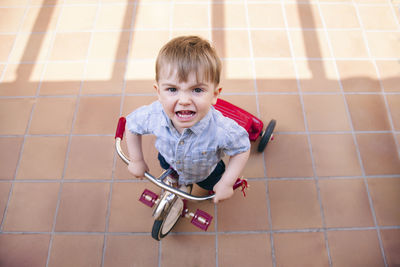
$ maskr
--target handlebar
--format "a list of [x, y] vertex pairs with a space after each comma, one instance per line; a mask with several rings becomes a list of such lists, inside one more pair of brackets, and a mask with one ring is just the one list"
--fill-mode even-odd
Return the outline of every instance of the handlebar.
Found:
[[[187, 199], [193, 201], [201, 201], [208, 200], [214, 198], [215, 194], [200, 197], [192, 195], [171, 186], [163, 182], [163, 179], [159, 179], [147, 172], [143, 173], [147, 179], [151, 182], [157, 186], [174, 194], [182, 198]], [[123, 117], [121, 117], [118, 122], [115, 138], [115, 147], [118, 154], [121, 159], [127, 164], [131, 163], [130, 162], [129, 158], [125, 155], [121, 147], [121, 143], [125, 131], [126, 119]], [[247, 187], [247, 180], [238, 179], [233, 187], [235, 189], [241, 186], [244, 188]]]
[[[178, 189], [171, 186], [158, 179], [146, 171], [144, 174], [147, 179], [151, 182], [157, 186], [174, 194], [182, 198], [194, 201], [202, 201], [206, 200], [211, 199], [216, 195], [214, 194], [207, 196], [200, 197], [194, 196]], [[121, 147], [121, 143], [125, 129], [126, 119], [123, 117], [121, 117], [118, 122], [115, 138], [115, 147], [118, 154], [121, 159], [127, 164], [129, 164], [130, 160], [124, 153]]]

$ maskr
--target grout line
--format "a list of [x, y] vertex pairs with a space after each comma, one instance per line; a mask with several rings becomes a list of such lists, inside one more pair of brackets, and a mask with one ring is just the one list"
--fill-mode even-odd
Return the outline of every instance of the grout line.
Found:
[[[24, 33], [24, 31], [22, 31], [23, 25], [24, 22], [28, 14], [29, 8], [29, 3], [27, 7], [26, 5], [21, 6], [21, 8], [25, 8], [24, 13], [21, 18], [18, 26], [18, 30], [15, 32], [1, 32], [0, 35], [15, 35], [15, 38], [13, 42], [12, 47], [8, 55], [7, 59], [4, 63], [0, 61], [0, 63], [5, 65], [3, 70], [0, 74], [0, 83], [2, 83], [9, 65], [12, 64], [11, 57], [13, 54], [16, 48], [16, 44], [17, 44], [19, 38], [19, 34]], [[29, 0], [30, 3], [31, 0]]]
[[[256, 98], [256, 108], [258, 117], [261, 117], [260, 110], [260, 101], [258, 95], [259, 95], [257, 81], [257, 76], [256, 69], [254, 52], [252, 38], [251, 33], [249, 13], [247, 0], [245, 0], [245, 12], [246, 20], [247, 30], [249, 42], [249, 47], [250, 59], [253, 77], [254, 94]], [[264, 172], [266, 175], [266, 170], [265, 161], [264, 159]]]
[[[272, 223], [271, 204], [270, 197], [269, 184], [269, 180], [267, 180], [265, 184], [266, 188], [267, 215], [268, 221], [268, 225], [269, 229], [273, 229]], [[274, 266], [276, 267], [277, 262], [276, 261], [275, 244], [274, 237], [272, 233], [271, 232], [269, 236], [271, 249], [271, 254], [273, 265]]]
[[[61, 196], [63, 185], [63, 181], [65, 174], [68, 161], [69, 150], [70, 150], [71, 137], [68, 138], [67, 150], [65, 155], [64, 166], [60, 183], [60, 187], [58, 193], [55, 212], [54, 212], [52, 228], [50, 233], [50, 239], [47, 254], [46, 267], [48, 267], [50, 261], [50, 257], [52, 249], [52, 246], [55, 234], [55, 229], [57, 216], [61, 200]], [[57, 21], [53, 35], [51, 39], [50, 46], [46, 56], [46, 58], [50, 58], [52, 49], [53, 50], [57, 33], [58, 28], [61, 20], [61, 16], [64, 9], [61, 5], [58, 15]], [[37, 95], [38, 97], [41, 87], [46, 71], [48, 64], [46, 63], [43, 68], [40, 81], [38, 88]], [[70, 133], [72, 133], [72, 130], [74, 119], [73, 120], [71, 127]], [[63, 0], [64, 3], [67, 0]], [[74, 104], [77, 105], [77, 103]]]
[[[283, 31], [287, 30], [292, 31], [323, 31], [326, 29], [318, 27], [314, 28], [288, 27], [287, 28], [283, 27], [206, 27], [200, 27], [196, 28], [196, 31], [245, 31], [249, 30], [254, 31]], [[60, 30], [56, 32], [60, 33], [100, 33], [123, 32], [150, 32], [169, 31], [169, 27], [165, 27], [147, 28], [138, 27], [133, 29], [114, 29], [110, 28], [98, 29], [85, 30], [81, 29], [73, 30]], [[55, 33], [55, 30], [41, 31], [30, 31], [26, 30], [26, 31], [15, 32], [15, 31], [0, 32], [0, 35], [12, 35], [20, 33], [23, 34], [40, 34]], [[366, 32], [399, 32], [399, 29], [365, 29]], [[342, 31], [340, 32], [360, 30], [360, 27], [354, 27], [350, 28], [327, 28], [331, 31]], [[174, 27], [173, 31], [190, 31], [194, 29], [190, 27]]]
[[208, 33], [208, 40], [209, 40], [211, 44], [213, 44], [212, 27], [213, 29], [212, 24], [212, 19], [213, 15], [212, 8], [212, 1], [209, 1], [208, 4], [208, 31], [207, 29]]
[[[215, 237], [215, 267], [219, 267], [219, 243], [218, 222], [218, 205], [214, 203], [213, 202], [214, 210], [214, 216], [213, 221], [214, 219]], [[213, 15], [212, 9], [212, 3], [210, 0], [208, 7], [208, 37], [209, 41], [213, 47], [215, 47], [213, 44], [213, 39], [212, 22], [214, 14]], [[221, 62], [222, 65], [224, 63], [223, 62], [222, 58], [220, 58]]]
[[217, 204], [213, 204], [214, 206], [214, 218], [215, 236], [215, 259], [216, 265], [214, 266], [218, 267], [219, 265], [219, 252], [218, 254], [219, 248], [219, 236], [220, 232], [218, 230], [218, 206]]
[[[34, 138], [47, 137], [114, 137], [114, 134], [25, 134], [16, 134], [14, 135], [0, 135], [0, 138], [26, 137]], [[309, 131], [310, 135], [336, 135], [351, 134], [354, 132], [352, 131]], [[393, 133], [392, 131], [387, 130], [383, 131], [354, 131], [355, 134], [389, 134]], [[308, 133], [304, 131], [282, 132], [276, 131], [273, 135], [305, 135]], [[395, 134], [400, 134], [400, 131], [394, 131], [394, 135]]]
[[[133, 34], [131, 31], [129, 38], [128, 47], [127, 51], [126, 60], [125, 58], [127, 64], [125, 66], [123, 83], [121, 95], [120, 112], [120, 116], [122, 116], [123, 109], [125, 98], [128, 94], [126, 92], [126, 88], [127, 80], [126, 78], [130, 60], [129, 59], [129, 55], [133, 52], [131, 51], [132, 47]], [[130, 27], [131, 29], [132, 27], [133, 29], [136, 18], [137, 8], [137, 3], [135, 3], [131, 22]], [[145, 95], [151, 95], [149, 94], [142, 94]], [[150, 94], [153, 95], [155, 94]]]
[[[257, 117], [259, 118], [261, 117], [260, 110], [260, 102], [257, 81], [257, 77], [255, 59], [253, 45], [251, 32], [250, 27], [250, 22], [248, 4], [247, 0], [244, 1], [245, 12], [245, 16], [247, 28], [247, 34], [249, 42], [249, 50], [250, 56], [251, 68], [253, 79], [254, 94], [256, 99], [256, 105]], [[263, 162], [264, 176], [267, 177], [267, 170], [265, 162], [265, 154], [263, 150]]]
[[393, 4], [393, 0], [387, 0], [390, 10], [391, 8], [392, 14], [392, 15], [395, 21], [398, 26], [398, 29], [400, 29], [400, 20], [399, 22], [400, 14], [400, 1], [398, 4], [397, 2], [398, 8], [397, 6], [398, 10], [397, 11], [399, 14], [396, 14], [396, 11], [394, 6], [395, 4], [394, 2]]
[[158, 267], [161, 267], [162, 266], [161, 262], [162, 258], [162, 241], [161, 239], [158, 243]]
[[[128, 30], [124, 29], [118, 30], [109, 29], [103, 30], [68, 30], [58, 31], [58, 33], [68, 34], [79, 33], [117, 33], [140, 32], [164, 32], [169, 31], [169, 27], [163, 28], [138, 28], [134, 30]], [[211, 28], [211, 31], [249, 31], [247, 30], [256, 31], [262, 31], [266, 32], [277, 31], [282, 31], [288, 30], [292, 32], [300, 31], [301, 32], [314, 31], [319, 32], [325, 30], [322, 28], [259, 28]], [[41, 32], [21, 31], [20, 33], [16, 32], [1, 32], [0, 35], [11, 35], [22, 34], [26, 35], [45, 34], [54, 34], [55, 31], [50, 30], [45, 32]], [[358, 31], [362, 28], [329, 28], [329, 31], [335, 32]], [[372, 33], [399, 33], [400, 30], [365, 30], [365, 32]], [[183, 28], [177, 27], [172, 31], [186, 31], [188, 32], [194, 30], [191, 28]], [[196, 31], [202, 31], [210, 33], [210, 28], [197, 28]], [[357, 59], [357, 57], [352, 57], [353, 60]], [[329, 59], [329, 57], [325, 57], [324, 59]], [[363, 57], [359, 57], [360, 59], [364, 59]], [[15, 63], [12, 60], [11, 63]], [[29, 61], [23, 61], [26, 62], [31, 62]], [[56, 62], [58, 60], [53, 60]]]
[[[371, 211], [376, 229], [382, 258], [386, 267], [388, 266], [387, 260], [380, 231], [380, 228], [377, 221], [376, 213], [369, 187], [367, 179], [365, 177], [365, 171], [363, 171], [364, 181], [365, 186]], [[368, 56], [371, 57], [371, 52], [368, 41], [359, 12], [357, 4], [352, 0], [352, 3], [356, 11], [357, 18], [362, 28], [361, 33], [362, 31], [362, 36], [367, 50]], [[384, 100], [388, 118], [392, 131], [394, 131], [394, 127], [390, 110], [387, 99], [385, 95], [383, 95]], [[375, 60], [371, 59], [378, 77], [382, 92], [384, 92], [384, 88], [381, 79], [378, 67]], [[396, 139], [396, 136], [392, 133], [393, 138], [394, 138], [397, 150], [399, 156], [398, 143]]]
[[[264, 230], [253, 230], [231, 231], [221, 231], [217, 232], [221, 235], [232, 234], [259, 234], [294, 233], [318, 233], [326, 231], [328, 232], [343, 231], [376, 231], [376, 227], [332, 227], [328, 228], [312, 228], [290, 229]], [[146, 232], [88, 232], [82, 231], [76, 232], [70, 231], [66, 232], [64, 231], [62, 232], [56, 232], [53, 234], [60, 235], [96, 235], [119, 236], [149, 236], [150, 238], [150, 233]], [[215, 235], [216, 232], [212, 231], [208, 232], [202, 232], [172, 232], [167, 235], [170, 236], [195, 235], [206, 235], [210, 236]], [[40, 231], [5, 231], [1, 234], [42, 234], [49, 235], [53, 232]], [[393, 226], [385, 226], [381, 229], [390, 230], [400, 230], [400, 225], [395, 225]]]
[[[372, 204], [372, 200], [368, 188], [367, 182], [365, 178], [366, 176], [364, 167], [361, 156], [359, 145], [357, 141], [356, 134], [354, 128], [353, 123], [349, 109], [349, 106], [345, 95], [341, 78], [336, 61], [335, 59], [333, 62], [336, 73], [338, 78], [339, 86], [343, 95], [343, 99], [345, 104], [346, 112], [349, 122], [353, 138], [353, 141], [355, 145], [356, 149], [357, 156], [362, 173], [362, 178], [366, 187], [366, 190], [371, 210], [376, 228], [378, 235], [379, 243], [385, 266], [387, 266], [386, 260], [384, 255], [382, 243], [377, 224], [375, 213]], [[331, 43], [330, 37], [326, 29], [325, 34], [328, 41], [328, 46], [330, 51], [333, 56], [335, 56]], [[359, 22], [362, 28], [364, 42], [366, 42], [365, 34], [362, 25], [361, 21], [358, 14], [358, 9], [357, 14]], [[326, 25], [324, 17], [322, 15], [322, 21], [323, 25]], [[318, 8], [320, 13], [322, 14], [321, 8], [318, 3]], [[352, 0], [353, 7], [355, 5]], [[370, 52], [369, 55], [370, 57]]]
[[[32, 118], [35, 102], [32, 106], [29, 117], [27, 126], [26, 127], [22, 142], [20, 149], [16, 166], [13, 178], [10, 187], [6, 204], [3, 213], [2, 220], [0, 220], [0, 234], [3, 230], [4, 224], [6, 220], [8, 209], [14, 189], [14, 182], [16, 179], [21, 161], [24, 148], [26, 141], [26, 135], [28, 132], [29, 128]], [[23, 24], [23, 23], [27, 16], [29, 7], [25, 7], [24, 13], [22, 16], [18, 26], [18, 31], [16, 34], [11, 50], [8, 55], [7, 60], [7, 62], [4, 67], [2, 71], [2, 73], [0, 73], [0, 85], [1, 83], [4, 78], [9, 64], [8, 65], [8, 60], [10, 60], [11, 56], [16, 48], [15, 49], [18, 38], [18, 35], [21, 31]]]
[[[326, 95], [361, 95], [381, 95], [385, 96], [396, 95], [400, 95], [400, 92], [345, 92], [341, 93], [340, 91], [324, 92], [319, 92], [303, 92], [302, 95], [313, 95], [317, 96]], [[245, 95], [249, 96], [266, 95], [298, 95], [298, 92], [277, 92], [272, 91], [270, 92], [259, 92], [255, 93], [249, 92], [232, 92], [222, 93], [222, 96], [241, 96]], [[5, 99], [26, 99], [33, 98], [37, 99], [46, 98], [76, 98], [78, 95], [40, 95], [36, 96], [29, 95], [25, 96], [0, 96], [0, 100]], [[89, 98], [108, 97], [118, 97], [123, 95], [126, 96], [156, 96], [155, 93], [123, 93], [119, 94], [80, 94], [81, 97]], [[392, 132], [399, 132], [395, 130], [386, 130]], [[385, 132], [384, 130], [382, 131], [374, 131], [377, 132]], [[364, 131], [358, 131], [361, 132], [366, 132]]]
[[[330, 62], [334, 60], [339, 61], [371, 61], [371, 59], [381, 61], [393, 61], [398, 62], [399, 58], [393, 57], [355, 57], [351, 58], [345, 57], [326, 57], [322, 58], [316, 57], [292, 56], [294, 57], [259, 57], [255, 58], [247, 57], [220, 57], [221, 61], [281, 61], [286, 61], [291, 60], [294, 58], [298, 61], [315, 61]], [[81, 63], [86, 63], [85, 60], [78, 59], [76, 60], [53, 60], [19, 61], [14, 61], [10, 60], [6, 61], [0, 61], [0, 64], [5, 65], [24, 65], [45, 64], [49, 63], [56, 64]], [[96, 63], [117, 63], [140, 62], [150, 62], [155, 61], [155, 58], [141, 58], [121, 59], [117, 59], [95, 58], [90, 60], [91, 62]], [[51, 81], [48, 83], [52, 83]]]
[[[312, 167], [314, 177], [313, 178], [315, 184], [317, 195], [320, 212], [323, 232], [325, 243], [325, 248], [327, 252], [329, 266], [333, 267], [332, 266], [332, 259], [331, 254], [328, 237], [326, 230], [327, 226], [326, 225], [326, 221], [324, 209], [321, 197], [319, 182], [319, 178], [317, 175], [315, 159], [313, 153], [311, 138], [305, 108], [303, 92], [302, 92], [300, 79], [293, 46], [293, 41], [292, 41], [289, 29], [287, 29], [287, 36], [292, 57], [292, 63], [294, 67], [299, 96], [302, 109], [302, 113], [303, 117], [305, 130], [307, 138]], [[288, 27], [288, 23], [285, 6], [282, 2], [282, 11], [286, 27]], [[320, 14], [322, 21], [323, 19], [323, 13], [322, 15], [319, 5], [318, 7]], [[325, 30], [327, 25], [323, 24]]]
[[[250, 20], [249, 7], [249, 2], [246, 0], [244, 2], [245, 7], [245, 11], [247, 30], [249, 42], [250, 55], [250, 59], [253, 77], [254, 92], [256, 99], [256, 106], [258, 118], [262, 117], [261, 116], [260, 109], [260, 101], [258, 89], [256, 67], [256, 59], [254, 55], [253, 43], [252, 40]], [[265, 189], [266, 195], [265, 199], [267, 207], [267, 211], [268, 225], [269, 229], [272, 229], [272, 224], [271, 207], [269, 193], [269, 184], [267, 179], [265, 182]], [[271, 232], [269, 235], [269, 240], [271, 251], [271, 258], [273, 267], [277, 266], [274, 237]], [[264, 177], [267, 178], [268, 171], [266, 165], [265, 155], [265, 151], [263, 151], [263, 161]]]
[[[113, 186], [116, 179], [115, 178], [116, 163], [118, 159], [118, 154], [114, 151], [111, 182], [110, 185], [110, 189], [109, 198], [107, 204], [106, 226], [105, 231], [104, 237], [104, 241], [102, 253], [102, 257], [101, 266], [103, 267], [104, 263], [107, 245], [107, 239], [108, 235], [106, 234], [109, 230], [109, 223], [111, 211], [111, 206], [113, 190]], [[122, 86], [121, 95], [120, 107], [119, 116], [122, 116], [123, 109], [125, 98], [126, 92], [125, 94], [126, 86], [126, 74], [128, 69], [129, 57], [131, 50], [131, 45], [133, 37], [133, 33], [134, 32], [130, 31], [127, 53], [125, 58], [126, 64], [125, 64], [123, 84]], [[133, 13], [130, 23], [130, 28], [133, 28], [136, 19], [137, 9], [137, 4], [136, 2], [132, 5]], [[100, 7], [101, 5], [104, 3], [100, 3]]]
[[343, 88], [342, 80], [338, 69], [337, 62], [338, 59], [335, 56], [328, 30], [326, 26], [325, 17], [324, 19], [323, 13], [321, 9], [320, 3], [316, 4], [321, 15], [321, 20], [323, 25], [325, 29], [325, 36], [327, 40], [329, 50], [333, 58], [333, 64], [338, 80], [340, 90], [345, 105], [346, 113], [349, 123], [353, 140], [354, 144], [355, 144], [358, 161], [362, 172], [362, 175], [365, 176], [365, 172], [358, 143], [357, 141], [356, 134], [354, 128], [353, 123], [349, 109], [348, 102], [347, 104], [346, 94]]
[[362, 32], [363, 39], [366, 45], [367, 52], [370, 59], [372, 63], [377, 74], [377, 76], [381, 89], [381, 90], [378, 94], [378, 95], [382, 95], [385, 105], [389, 122], [391, 128], [391, 132], [393, 136], [397, 150], [399, 158], [400, 158], [400, 152], [399, 145], [400, 145], [396, 137], [395, 133], [395, 129], [393, 121], [393, 116], [392, 116], [390, 107], [388, 103], [387, 96], [385, 93], [384, 85], [383, 85], [380, 72], [375, 59], [372, 56], [372, 54], [369, 46], [367, 37], [365, 32], [366, 32], [363, 26], [363, 22], [361, 18], [357, 4], [353, 1], [354, 7], [356, 11], [357, 18], [362, 28], [361, 32]]
[[[387, 95], [385, 94], [385, 90], [384, 86], [382, 82], [381, 75], [375, 59], [372, 56], [371, 52], [365, 32], [364, 28], [362, 31], [362, 35], [364, 40], [369, 57], [370, 57], [374, 67], [377, 74], [377, 78], [378, 78], [381, 89], [381, 93], [384, 101], [386, 110], [387, 110], [387, 114], [393, 137], [397, 150], [399, 158], [400, 158], [400, 145], [396, 137], [395, 133], [395, 129], [390, 107], [387, 99]], [[357, 6], [355, 2], [353, 1], [356, 11], [356, 12], [360, 25], [363, 26], [363, 23], [360, 16], [358, 7]], [[399, 27], [400, 29], [400, 25], [399, 23]]]
[[170, 3], [169, 11], [170, 11], [169, 23], [168, 27], [169, 35], [169, 40], [173, 39], [172, 38], [173, 28], [174, 9], [175, 9], [175, 0], [172, 0]]
[[[397, 4], [397, 9], [398, 15], [394, 7], [395, 4], [392, 1], [394, 0], [386, 0], [389, 2], [389, 6], [392, 12], [392, 14], [398, 26], [398, 29], [400, 29], [400, 2], [398, 3]], [[394, 138], [397, 149], [398, 149], [399, 157], [400, 159], [400, 142], [398, 138], [396, 136], [396, 131], [394, 134]], [[385, 90], [383, 84], [382, 85], [383, 90], [385, 93]], [[400, 63], [399, 59], [397, 59], [397, 62]], [[392, 120], [391, 123], [391, 125], [394, 125], [393, 124]], [[393, 129], [395, 128], [392, 126], [392, 130]], [[377, 74], [380, 75], [380, 73]], [[384, 98], [386, 99], [386, 97]], [[386, 101], [388, 100], [384, 100]]]
[[[111, 172], [111, 180], [109, 183], [109, 191], [107, 203], [105, 222], [105, 233], [107, 233], [109, 229], [109, 222], [111, 211], [111, 204], [115, 173], [116, 153], [114, 152], [113, 162]], [[106, 252], [108, 236], [104, 233], [102, 250], [101, 265], [99, 266], [103, 267], [104, 265], [105, 256]], [[97, 6], [96, 13], [94, 21], [93, 28], [96, 28], [100, 11], [103, 7], [104, 4], [101, 0], [97, 2]], [[87, 55], [87, 60], [85, 68], [85, 72], [86, 71], [89, 60], [91, 54], [92, 46], [93, 34], [92, 32]], [[126, 4], [126, 9], [130, 8], [130, 4]], [[86, 76], [82, 82], [82, 83], [87, 82], [85, 81]], [[121, 102], [122, 104], [123, 95], [121, 98]], [[116, 62], [118, 61], [114, 61], [114, 67]], [[125, 64], [125, 69], [127, 66], [127, 64]], [[124, 85], [125, 83], [125, 78], [124, 80]], [[81, 92], [81, 87], [80, 89], [80, 94]], [[128, 49], [129, 51], [129, 47], [128, 45]], [[120, 106], [122, 106], [121, 103]]]
[[[1, 60], [0, 63], [5, 65], [3, 69], [1, 74], [0, 72], [0, 83], [3, 83], [6, 75], [7, 70], [9, 65], [12, 64], [11, 58], [11, 54], [12, 56], [14, 52], [15, 51], [17, 42], [18, 42], [19, 36], [18, 36], [20, 32], [18, 32], [9, 35], [15, 35], [15, 38], [13, 42], [12, 47], [8, 55], [7, 60], [3, 63]], [[26, 10], [21, 20], [19, 27], [19, 29], [22, 28], [23, 23], [27, 15], [28, 11]]]
[[[145, 181], [139, 181], [127, 179], [116, 179], [112, 180], [108, 179], [62, 179], [63, 183], [108, 183], [112, 182], [117, 183], [149, 183]], [[342, 179], [351, 180], [355, 180], [367, 178], [368, 179], [400, 179], [400, 175], [376, 175], [372, 176], [329, 176], [319, 177], [319, 180], [344, 180]], [[264, 177], [253, 177], [251, 178], [245, 178], [249, 181], [305, 181], [314, 180], [314, 177], [270, 177], [268, 178]], [[10, 179], [1, 179], [0, 183], [10, 183], [12, 182], [16, 184], [19, 183], [57, 183], [61, 182], [61, 179], [20, 179], [16, 180]]]
[[[334, 53], [330, 38], [328, 31], [325, 26], [325, 35], [325, 36], [327, 40], [328, 46], [330, 52], [333, 56], [333, 63], [336, 74], [338, 78], [338, 80], [340, 91], [340, 95], [342, 95], [345, 104], [346, 114], [349, 120], [350, 132], [351, 133], [353, 138], [353, 142], [355, 143], [358, 161], [362, 170], [362, 174], [365, 175], [365, 173], [361, 158], [361, 156], [356, 138], [353, 124], [348, 105], [345, 95], [347, 95], [348, 94], [344, 91], [343, 86], [341, 79], [340, 72], [339, 72]], [[321, 16], [321, 20], [323, 25], [326, 26], [325, 20], [323, 16]], [[319, 4], [318, 5], [317, 3], [320, 14], [322, 14]]]
[[[49, 266], [51, 251], [52, 253], [52, 244], [54, 239], [55, 233], [55, 229], [57, 222], [57, 217], [61, 201], [61, 197], [64, 183], [64, 179], [66, 171], [68, 164], [69, 154], [71, 149], [72, 139], [72, 135], [74, 128], [76, 120], [79, 107], [80, 99], [82, 88], [87, 71], [87, 67], [89, 59], [90, 51], [93, 41], [93, 33], [91, 33], [90, 38], [89, 44], [86, 53], [86, 57], [84, 69], [81, 81], [80, 80], [79, 93], [75, 96], [76, 98], [75, 108], [69, 136], [68, 141], [67, 150], [65, 158], [64, 167], [61, 181], [60, 182], [60, 187], [57, 200], [56, 209], [53, 220], [53, 223], [48, 252], [46, 264], [46, 267]], [[60, 11], [58, 15], [57, 23], [55, 29], [56, 29], [52, 38], [52, 42], [51, 47], [48, 52], [47, 58], [49, 58], [54, 47], [56, 37], [64, 8], [63, 4]], [[99, 13], [99, 6], [97, 5], [95, 18], [92, 23], [92, 27], [94, 27]], [[42, 72], [41, 84], [42, 83], [47, 65], [47, 63]], [[40, 86], [39, 86], [37, 94], [39, 94], [40, 90]], [[64, 4], [66, 0], [63, 0]]]
[[[400, 29], [400, 2], [398, 3], [397, 4], [397, 10], [398, 14], [396, 14], [395, 6], [394, 8], [395, 3], [391, 3], [390, 7], [391, 7], [393, 14], [395, 18], [395, 20], [399, 27]], [[389, 1], [391, 0], [387, 0]]]

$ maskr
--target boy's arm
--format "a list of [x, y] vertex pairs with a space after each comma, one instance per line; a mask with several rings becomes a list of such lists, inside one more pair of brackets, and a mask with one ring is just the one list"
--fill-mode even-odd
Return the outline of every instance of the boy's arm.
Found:
[[233, 194], [233, 186], [239, 176], [244, 168], [247, 161], [250, 153], [250, 149], [246, 151], [235, 155], [230, 157], [227, 167], [219, 182], [215, 185], [213, 189], [215, 193], [214, 203], [218, 203], [219, 201], [224, 200], [230, 198]]
[[144, 172], [148, 171], [149, 169], [145, 161], [144, 160], [142, 149], [142, 137], [143, 136], [134, 134], [129, 131], [126, 132], [126, 137], [127, 145], [130, 161], [129, 165], [128, 166], [128, 170], [137, 178], [144, 177]]

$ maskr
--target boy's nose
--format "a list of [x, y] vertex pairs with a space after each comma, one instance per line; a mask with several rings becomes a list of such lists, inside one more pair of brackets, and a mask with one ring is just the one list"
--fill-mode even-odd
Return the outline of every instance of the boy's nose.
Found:
[[183, 93], [181, 95], [180, 93], [179, 100], [179, 104], [183, 105], [187, 105], [190, 104], [190, 98], [187, 94]]

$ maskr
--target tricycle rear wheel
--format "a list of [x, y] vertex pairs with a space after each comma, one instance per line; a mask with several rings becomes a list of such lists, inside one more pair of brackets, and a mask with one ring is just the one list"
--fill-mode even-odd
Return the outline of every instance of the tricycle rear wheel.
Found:
[[270, 140], [273, 133], [274, 129], [276, 125], [276, 120], [272, 119], [267, 126], [265, 132], [262, 134], [261, 139], [258, 146], [258, 152], [263, 152], [265, 148]]

